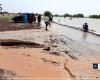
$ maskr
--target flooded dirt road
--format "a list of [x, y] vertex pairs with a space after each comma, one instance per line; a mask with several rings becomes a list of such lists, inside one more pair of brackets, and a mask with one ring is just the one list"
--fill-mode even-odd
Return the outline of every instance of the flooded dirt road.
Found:
[[76, 41], [83, 43], [92, 44], [100, 46], [100, 37], [92, 34], [90, 33], [84, 32], [80, 30], [69, 28], [67, 26], [63, 26], [53, 23], [52, 24], [53, 27], [52, 27], [54, 31], [55, 32], [59, 34], [60, 35], [64, 35]]

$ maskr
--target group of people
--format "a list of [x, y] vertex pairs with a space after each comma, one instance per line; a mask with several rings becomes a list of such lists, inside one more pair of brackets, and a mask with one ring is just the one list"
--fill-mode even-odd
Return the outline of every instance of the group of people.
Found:
[[[41, 19], [42, 19], [40, 14], [36, 15], [35, 14], [29, 15], [25, 14], [23, 15], [24, 19], [25, 26], [28, 26], [29, 23], [31, 27], [33, 23], [34, 25], [37, 21], [38, 24], [37, 25], [39, 28], [41, 24]], [[45, 27], [46, 32], [48, 30], [48, 26], [52, 25], [51, 24], [52, 19], [53, 21], [53, 16], [44, 16], [44, 18], [43, 18], [45, 23], [46, 29]]]
[[34, 14], [31, 15], [25, 14], [24, 13], [23, 17], [25, 25], [26, 26], [28, 26], [29, 23], [31, 27], [33, 23], [34, 24], [35, 24], [37, 20], [38, 23], [38, 26], [42, 25], [41, 24], [41, 15], [39, 13], [37, 16]]
[[[33, 23], [36, 23], [37, 20], [38, 25], [36, 26], [40, 27], [41, 23], [41, 15], [39, 13], [36, 17], [35, 14], [29, 16], [26, 14], [24, 14], [24, 20], [25, 26], [28, 26], [28, 23], [32, 26]], [[51, 24], [52, 19], [53, 21], [53, 16], [45, 16], [44, 19], [45, 24], [46, 28], [45, 27], [46, 31], [48, 30], [48, 26], [52, 25]], [[88, 32], [88, 25], [89, 24], [85, 23], [83, 25], [83, 31]]]

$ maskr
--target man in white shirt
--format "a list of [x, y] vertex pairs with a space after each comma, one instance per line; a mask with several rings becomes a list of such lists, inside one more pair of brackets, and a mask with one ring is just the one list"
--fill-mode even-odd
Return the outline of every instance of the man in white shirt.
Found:
[[46, 31], [49, 29], [47, 28], [49, 24], [49, 18], [46, 16], [45, 15], [44, 20], [46, 27]]

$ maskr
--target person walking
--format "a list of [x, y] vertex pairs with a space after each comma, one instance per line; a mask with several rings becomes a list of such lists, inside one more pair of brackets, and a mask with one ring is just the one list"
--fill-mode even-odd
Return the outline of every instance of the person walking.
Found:
[[23, 15], [25, 26], [28, 26], [28, 19], [27, 14], [25, 14]]
[[38, 22], [38, 26], [40, 27], [41, 23], [41, 15], [39, 14], [37, 18]]
[[49, 24], [49, 20], [48, 16], [45, 16], [44, 19], [45, 25], [46, 27], [46, 31], [49, 29], [47, 28]]

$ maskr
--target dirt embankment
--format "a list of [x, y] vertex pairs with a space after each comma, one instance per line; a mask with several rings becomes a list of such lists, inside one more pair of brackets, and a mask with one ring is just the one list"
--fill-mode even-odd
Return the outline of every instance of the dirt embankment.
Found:
[[34, 25], [32, 26], [30, 26], [26, 27], [24, 23], [15, 23], [11, 21], [8, 19], [7, 20], [5, 19], [0, 18], [0, 32], [7, 31], [14, 31], [23, 30], [34, 29]]
[[23, 41], [11, 39], [0, 39], [0, 46], [6, 46], [10, 47], [8, 46], [12, 47], [10, 46], [14, 47], [12, 46], [20, 47], [24, 47], [37, 48], [43, 48], [43, 45], [33, 42], [27, 41]]

